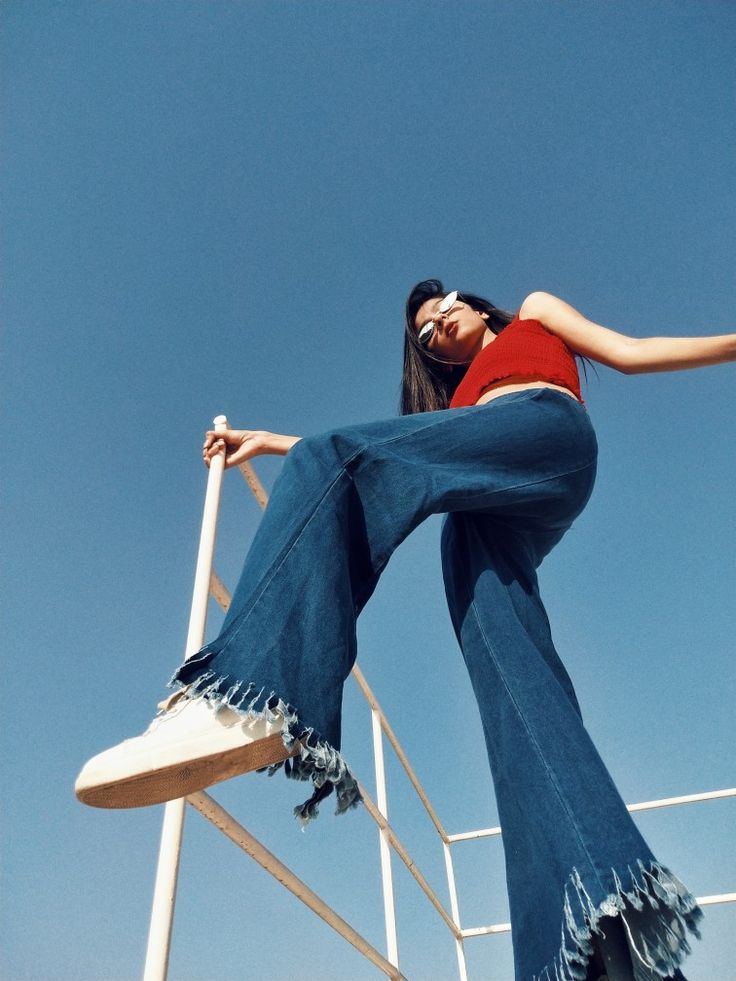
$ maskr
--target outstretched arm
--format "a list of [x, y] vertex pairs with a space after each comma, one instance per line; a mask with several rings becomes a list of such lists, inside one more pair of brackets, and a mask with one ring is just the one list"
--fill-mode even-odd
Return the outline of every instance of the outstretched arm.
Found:
[[519, 318], [536, 319], [558, 336], [575, 352], [628, 374], [679, 370], [736, 361], [736, 334], [701, 337], [659, 337], [633, 338], [590, 321], [578, 311], [561, 299], [545, 292], [534, 292], [525, 299], [519, 311]]
[[258, 455], [270, 454], [277, 455], [285, 455], [292, 446], [302, 438], [300, 437], [277, 434], [266, 431], [253, 431], [228, 429], [221, 432], [207, 431], [203, 447], [203, 457], [205, 465], [209, 467], [212, 458], [225, 446], [225, 469], [235, 466]]

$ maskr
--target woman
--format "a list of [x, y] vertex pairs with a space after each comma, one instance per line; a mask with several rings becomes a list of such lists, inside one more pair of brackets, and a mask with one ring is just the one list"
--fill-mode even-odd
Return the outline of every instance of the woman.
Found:
[[518, 981], [581, 981], [605, 976], [614, 981], [684, 978], [677, 966], [689, 950], [687, 931], [697, 934], [700, 909], [678, 878], [657, 862], [633, 822], [583, 725], [572, 682], [554, 649], [535, 570], [586, 505], [594, 484], [597, 442], [581, 397], [574, 353], [628, 373], [673, 370], [736, 360], [736, 335], [701, 338], [631, 338], [593, 323], [560, 299], [541, 291], [529, 294], [514, 317], [473, 294], [446, 293], [439, 280], [427, 280], [414, 287], [408, 299], [401, 418], [338, 429], [306, 439], [252, 431], [207, 432], [202, 453], [206, 464], [223, 451], [227, 468], [265, 452], [286, 455], [219, 636], [178, 668], [170, 684], [180, 686], [145, 733], [91, 759], [77, 779], [77, 796], [93, 806], [128, 808], [180, 797], [242, 772], [283, 767], [291, 778], [313, 780], [314, 795], [295, 811], [304, 823], [316, 815], [318, 802], [335, 789], [338, 814], [359, 803], [359, 790], [340, 752], [341, 690], [356, 658], [356, 621], [394, 549], [430, 513], [445, 513], [442, 537], [443, 571], [451, 616], [479, 705], [503, 830], [516, 971]]

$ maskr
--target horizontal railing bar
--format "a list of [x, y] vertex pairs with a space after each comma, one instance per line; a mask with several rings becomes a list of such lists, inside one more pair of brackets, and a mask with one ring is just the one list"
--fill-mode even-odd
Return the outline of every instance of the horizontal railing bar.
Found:
[[286, 866], [204, 791], [188, 795], [187, 801], [201, 814], [275, 878], [283, 886], [304, 903], [340, 934], [388, 977], [395, 981], [407, 981], [398, 969], [387, 961], [372, 945], [330, 907]]
[[[503, 933], [511, 931], [511, 923], [499, 923], [486, 927], [472, 928], [461, 930], [462, 938]], [[700, 906], [707, 905], [712, 905], [720, 903], [736, 902], [736, 893], [728, 893], [719, 895], [696, 897], [696, 901]]]
[[378, 713], [382, 728], [404, 768], [410, 781], [414, 787], [428, 814], [443, 841], [447, 841], [447, 835], [402, 748], [378, 702], [373, 692], [366, 681], [356, 662], [352, 669], [352, 673], [363, 693], [371, 708]]
[[239, 469], [255, 497], [262, 510], [265, 509], [268, 502], [268, 495], [264, 488], [251, 464], [247, 461], [239, 464]]
[[[736, 796], [736, 788], [727, 788], [725, 789], [649, 801], [627, 805], [627, 810], [631, 812], [689, 803], [718, 799]], [[500, 835], [502, 830], [499, 826], [475, 831], [460, 833], [447, 836], [447, 842], [452, 843], [459, 841], [475, 839]]]
[[686, 795], [638, 803], [626, 806], [629, 811], [636, 811], [689, 803], [736, 796], [736, 788], [730, 788], [722, 790]]
[[377, 825], [385, 831], [390, 843], [442, 918], [456, 938], [461, 939], [457, 926], [444, 908], [424, 876], [411, 858], [387, 820], [381, 813], [363, 786], [358, 781], [358, 786], [366, 808]]
[[458, 841], [478, 839], [484, 837], [489, 837], [501, 835], [501, 827], [493, 827], [486, 829], [482, 829], [474, 831], [459, 833], [452, 835], [448, 835], [447, 839], [448, 843], [454, 843]]
[[476, 936], [480, 936], [496, 934], [506, 933], [511, 931], [511, 923], [500, 923], [488, 927], [470, 928], [461, 930], [461, 934], [463, 939]]

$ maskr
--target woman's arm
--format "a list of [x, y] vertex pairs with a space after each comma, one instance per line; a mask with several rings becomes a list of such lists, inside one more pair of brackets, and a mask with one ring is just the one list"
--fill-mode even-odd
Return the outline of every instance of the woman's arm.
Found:
[[736, 361], [736, 333], [705, 337], [661, 337], [633, 338], [592, 322], [563, 300], [544, 292], [534, 292], [525, 299], [519, 311], [519, 319], [537, 319], [550, 331], [558, 336], [574, 351], [627, 374], [679, 370]]
[[271, 454], [284, 456], [301, 437], [283, 435], [264, 431], [251, 431], [227, 429], [221, 432], [207, 431], [203, 447], [203, 457], [205, 465], [209, 467], [212, 458], [225, 447], [225, 468], [235, 466], [258, 455]]

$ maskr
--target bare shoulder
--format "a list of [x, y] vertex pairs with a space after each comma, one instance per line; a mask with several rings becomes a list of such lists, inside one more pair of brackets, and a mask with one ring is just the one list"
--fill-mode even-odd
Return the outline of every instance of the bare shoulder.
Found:
[[544, 317], [555, 304], [561, 304], [565, 302], [551, 294], [543, 291], [534, 291], [526, 296], [522, 303], [518, 313], [519, 319], [535, 319], [544, 322]]
[[519, 310], [519, 319], [532, 319], [537, 320], [559, 337], [575, 352], [625, 372], [630, 364], [631, 347], [635, 343], [631, 338], [591, 320], [563, 299], [543, 291], [535, 291], [525, 298]]

